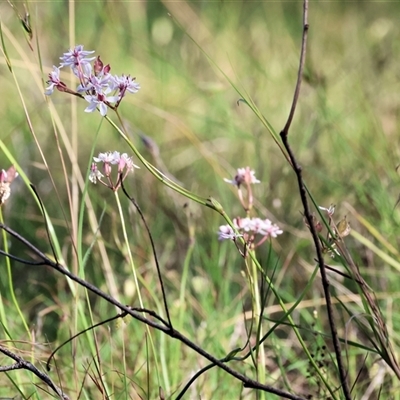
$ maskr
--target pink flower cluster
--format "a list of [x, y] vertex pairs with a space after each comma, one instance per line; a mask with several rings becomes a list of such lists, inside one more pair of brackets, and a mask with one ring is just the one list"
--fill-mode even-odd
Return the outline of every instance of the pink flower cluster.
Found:
[[263, 237], [262, 241], [263, 241], [270, 237], [275, 238], [284, 232], [276, 225], [272, 223], [269, 219], [251, 218], [245, 217], [247, 218], [233, 218], [233, 224], [235, 229], [241, 233], [236, 234], [234, 229], [228, 225], [224, 225], [220, 226], [218, 234], [219, 240], [230, 239], [234, 239], [240, 236], [244, 237], [246, 241], [251, 238], [253, 242], [255, 236], [259, 235]]
[[[55, 88], [60, 91], [69, 93], [84, 98], [89, 104], [84, 112], [92, 112], [98, 108], [102, 116], [106, 116], [108, 108], [117, 109], [126, 92], [137, 93], [141, 86], [134, 80], [137, 78], [126, 75], [119, 76], [110, 74], [111, 68], [109, 64], [105, 66], [99, 57], [87, 57], [95, 51], [84, 51], [82, 45], [78, 45], [73, 49], [63, 54], [59, 68], [53, 65], [53, 71], [49, 73], [48, 87], [46, 87], [45, 95], [51, 95]], [[60, 69], [67, 66], [69, 66], [78, 78], [80, 82], [76, 90], [69, 89], [66, 84], [60, 80]], [[91, 61], [94, 61], [92, 66]]]
[[[140, 168], [132, 162], [132, 158], [127, 155], [127, 153], [120, 154], [118, 151], [111, 152], [99, 153], [98, 157], [93, 157], [94, 162], [92, 163], [89, 175], [89, 180], [96, 185], [97, 181], [115, 191], [119, 188], [122, 182], [125, 178], [129, 172], [134, 170], [134, 168]], [[111, 178], [112, 169], [112, 165], [117, 165], [117, 172], [118, 176], [115, 184]], [[103, 163], [102, 171], [101, 173], [97, 166], [97, 163]], [[107, 182], [103, 181], [104, 176], [107, 180]]]
[[[233, 219], [233, 227], [229, 225], [223, 225], [219, 227], [218, 235], [218, 239], [221, 240], [229, 239], [234, 240], [239, 237], [243, 237], [244, 241], [249, 244], [254, 248], [260, 245], [269, 238], [275, 238], [284, 232], [276, 225], [272, 223], [269, 219], [251, 218], [250, 217], [242, 218], [238, 217]], [[238, 168], [235, 176], [232, 180], [228, 179], [223, 179], [228, 183], [235, 185], [238, 191], [239, 199], [245, 210], [248, 216], [253, 205], [253, 198], [251, 185], [261, 182], [255, 177], [255, 171], [251, 169], [248, 166], [244, 168]], [[241, 188], [241, 185], [245, 185], [247, 189], [247, 198], [244, 199]], [[256, 243], [255, 242], [257, 236], [262, 238]]]

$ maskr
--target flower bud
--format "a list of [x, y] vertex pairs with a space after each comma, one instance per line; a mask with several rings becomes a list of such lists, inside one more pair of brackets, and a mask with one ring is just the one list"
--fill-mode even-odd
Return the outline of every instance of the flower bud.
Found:
[[100, 58], [100, 56], [98, 56], [94, 62], [94, 66], [93, 67], [95, 76], [97, 76], [101, 73], [103, 69], [103, 65], [104, 65]]

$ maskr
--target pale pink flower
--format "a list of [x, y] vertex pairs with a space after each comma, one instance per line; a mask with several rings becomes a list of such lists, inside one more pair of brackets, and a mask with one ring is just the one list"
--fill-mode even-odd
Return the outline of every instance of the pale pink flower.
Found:
[[218, 236], [218, 240], [234, 239], [243, 235], [240, 234], [236, 234], [230, 225], [223, 225], [219, 227]]
[[[262, 236], [262, 241], [264, 241], [270, 237], [275, 238], [279, 235], [283, 233], [283, 230], [279, 228], [276, 224], [272, 224], [272, 222], [268, 219], [263, 220], [259, 218], [238, 218], [233, 218], [233, 224], [236, 229], [240, 234], [239, 236], [245, 237], [245, 239], [251, 236], [253, 237], [257, 235]], [[233, 239], [238, 236], [234, 231], [229, 225], [223, 225], [225, 226], [220, 226], [218, 234], [219, 236], [219, 240], [229, 239]]]
[[328, 207], [330, 208], [326, 208], [321, 206], [317, 207], [321, 210], [326, 212], [329, 217], [332, 217], [335, 211], [335, 205], [332, 204]]
[[[97, 180], [106, 186], [115, 191], [119, 188], [122, 182], [126, 177], [128, 173], [134, 169], [139, 167], [133, 163], [132, 158], [125, 153], [120, 154], [117, 150], [113, 152], [109, 152], [99, 153], [98, 157], [93, 157], [94, 162], [92, 163], [89, 178], [90, 182], [96, 183]], [[112, 177], [113, 165], [117, 165], [115, 177], [114, 181]], [[102, 170], [103, 174], [99, 171], [96, 163], [103, 163]], [[107, 183], [100, 178], [106, 177]]]
[[83, 65], [88, 64], [97, 57], [92, 57], [88, 58], [87, 55], [94, 53], [94, 51], [83, 51], [83, 45], [76, 45], [74, 49], [70, 49], [68, 52], [64, 53], [62, 57], [60, 57], [61, 62], [60, 67], [69, 66], [73, 69]]
[[224, 181], [228, 183], [232, 184], [238, 187], [243, 184], [247, 184], [247, 185], [259, 183], [261, 182], [255, 177], [255, 171], [250, 169], [250, 167], [245, 167], [247, 168], [238, 168], [235, 177], [231, 180], [224, 178]]
[[91, 168], [90, 174], [89, 175], [89, 179], [92, 183], [96, 184], [97, 182], [97, 180], [101, 180], [102, 176], [103, 178], [104, 176], [98, 169], [96, 163], [92, 163]]

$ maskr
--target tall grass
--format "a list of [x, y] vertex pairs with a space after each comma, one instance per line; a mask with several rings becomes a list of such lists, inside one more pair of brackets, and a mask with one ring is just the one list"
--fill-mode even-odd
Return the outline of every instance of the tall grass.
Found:
[[[11, 184], [12, 195], [1, 209], [1, 221], [77, 275], [128, 306], [150, 309], [166, 318], [156, 261], [160, 264], [172, 326], [217, 359], [228, 357], [230, 367], [263, 383], [304, 398], [342, 398], [322, 288], [310, 234], [305, 223], [296, 179], [278, 135], [286, 120], [295, 87], [302, 28], [300, 3], [112, 2], [99, 2], [29, 3], [31, 39], [17, 17], [26, 15], [22, 2], [0, 4], [2, 47], [0, 62], [1, 93], [0, 170], [14, 164], [21, 175]], [[372, 343], [375, 321], [351, 266], [357, 266], [380, 307], [395, 355], [399, 348], [398, 288], [399, 256], [399, 191], [398, 107], [398, 3], [310, 3], [310, 30], [302, 90], [289, 138], [313, 201], [319, 206], [336, 205], [335, 224], [346, 215], [352, 229], [342, 244], [342, 257], [325, 255], [326, 264], [350, 278], [331, 271], [329, 277], [342, 353], [353, 398], [398, 398], [398, 381]], [[194, 374], [209, 362], [184, 344], [127, 316], [89, 331], [68, 343], [56, 353], [49, 376], [71, 398], [175, 398]], [[2, 257], [0, 287], [1, 344], [42, 370], [51, 351], [77, 333], [121, 311], [50, 268], [28, 265]], [[79, 43], [96, 52], [115, 74], [132, 74], [142, 86], [138, 94], [125, 98], [115, 115], [109, 110], [109, 122], [96, 113], [84, 113], [85, 101], [56, 91], [50, 98], [43, 95], [52, 65], [58, 65], [61, 54]], [[255, 261], [243, 257], [231, 241], [217, 241], [218, 226], [243, 213], [235, 188], [222, 181], [248, 165], [262, 182], [254, 187], [254, 215], [274, 221], [285, 233], [255, 249]], [[138, 203], [155, 243], [156, 259], [140, 214], [128, 198], [87, 181], [92, 157], [103, 151], [133, 152], [133, 146], [144, 159], [123, 184]], [[210, 368], [190, 386], [185, 398], [270, 398], [267, 394], [246, 387], [219, 368]], [[49, 389], [29, 371], [19, 370], [0, 374], [0, 396], [45, 399]], [[0, 248], [23, 259], [38, 258], [27, 247], [4, 233]], [[180, 194], [159, 181], [145, 163], [150, 163], [183, 188]], [[62, 80], [75, 88], [76, 78], [63, 70]], [[320, 221], [329, 219], [314, 206], [312, 210]], [[224, 212], [214, 212], [218, 204], [207, 201], [210, 196], [221, 204]], [[2, 356], [0, 366], [12, 364], [9, 357]], [[269, 335], [261, 346], [257, 340], [261, 334]], [[40, 200], [33, 192], [28, 183], [34, 184]], [[323, 226], [323, 241], [328, 227]]]

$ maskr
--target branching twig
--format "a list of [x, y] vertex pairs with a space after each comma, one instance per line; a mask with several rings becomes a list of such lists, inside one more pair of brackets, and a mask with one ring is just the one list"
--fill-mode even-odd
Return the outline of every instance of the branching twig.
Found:
[[[89, 327], [78, 333], [74, 335], [60, 345], [52, 352], [47, 361], [46, 366], [47, 370], [50, 371], [50, 365], [51, 360], [58, 351], [64, 346], [81, 335], [102, 325], [107, 324], [117, 319], [121, 318], [125, 318], [128, 314], [124, 311], [123, 312]], [[143, 313], [146, 313], [152, 316], [158, 320], [166, 326], [168, 326], [168, 324], [165, 320], [160, 317], [152, 310], [140, 308], [131, 308], [132, 310]]]
[[326, 271], [324, 260], [320, 243], [317, 232], [314, 225], [311, 212], [308, 203], [307, 194], [302, 176], [302, 168], [298, 163], [290, 146], [288, 140], [289, 129], [291, 125], [298, 101], [305, 61], [308, 30], [309, 29], [308, 20], [308, 0], [304, 0], [303, 27], [303, 31], [301, 53], [297, 81], [292, 104], [288, 119], [283, 129], [280, 134], [283, 144], [288, 153], [292, 166], [297, 178], [301, 200], [303, 205], [305, 216], [314, 242], [323, 286], [332, 338], [334, 348], [336, 356], [337, 364], [344, 395], [347, 400], [351, 400], [351, 395], [347, 380], [346, 373], [341, 354], [341, 349], [333, 313], [330, 290], [330, 286]]
[[46, 363], [46, 367], [47, 371], [50, 371], [50, 363], [55, 354], [63, 347], [67, 344], [81, 335], [100, 326], [111, 322], [115, 320], [120, 318], [124, 318], [127, 314], [123, 312], [106, 320], [102, 321], [83, 330], [74, 335], [57, 347], [50, 355]]
[[[175, 400], [180, 400], [192, 384], [204, 373], [216, 366], [216, 363], [211, 363], [197, 371], [187, 383], [177, 396]], [[246, 343], [241, 347], [237, 348], [233, 350], [226, 356], [219, 361], [224, 362], [228, 362], [233, 360], [236, 361], [242, 361], [250, 356], [252, 352], [251, 350], [245, 358], [234, 357], [236, 354], [243, 351], [250, 343], [250, 335], [248, 332]], [[252, 327], [253, 321], [253, 316], [251, 319], [251, 325]], [[255, 345], [252, 351], [255, 351]], [[245, 326], [246, 332], [247, 330], [246, 324]], [[243, 310], [243, 316], [244, 314], [244, 308]]]
[[13, 359], [16, 363], [12, 365], [8, 366], [4, 366], [0, 367], [0, 372], [8, 371], [18, 369], [25, 369], [30, 371], [34, 374], [51, 388], [61, 399], [65, 400], [69, 400], [69, 397], [59, 388], [55, 385], [48, 375], [44, 373], [39, 370], [31, 363], [25, 360], [8, 349], [0, 345], [0, 352]]
[[[186, 384], [175, 399], [176, 400], [180, 400], [184, 395], [191, 385], [203, 374], [211, 369], [217, 365], [214, 363], [210, 363], [195, 373], [192, 377]], [[234, 350], [224, 358], [220, 359], [221, 362], [228, 362], [232, 360], [233, 358], [233, 354], [235, 354], [238, 352], [244, 350], [241, 348], [239, 348]]]
[[[121, 310], [135, 319], [149, 326], [162, 332], [170, 337], [175, 339], [181, 342], [235, 378], [243, 383], [244, 387], [251, 388], [278, 395], [282, 398], [294, 400], [305, 400], [304, 398], [269, 385], [263, 384], [240, 373], [227, 365], [202, 348], [171, 326], [166, 325], [165, 323], [161, 324], [151, 319], [145, 317], [141, 309], [135, 309], [122, 304], [112, 297], [87, 281], [80, 278], [69, 271], [62, 265], [49, 259], [45, 254], [38, 249], [26, 239], [4, 224], [0, 224], [0, 228], [5, 230], [8, 233], [29, 247], [32, 252], [43, 261], [42, 265], [48, 266], [66, 276]], [[151, 312], [152, 316], [160, 320], [160, 317], [155, 312]], [[6, 254], [4, 255], [12, 257], [11, 255]]]

